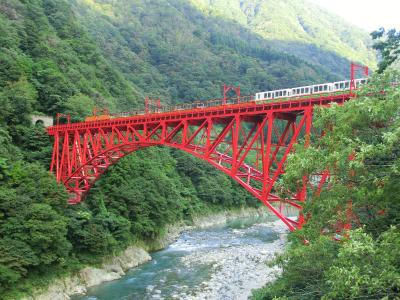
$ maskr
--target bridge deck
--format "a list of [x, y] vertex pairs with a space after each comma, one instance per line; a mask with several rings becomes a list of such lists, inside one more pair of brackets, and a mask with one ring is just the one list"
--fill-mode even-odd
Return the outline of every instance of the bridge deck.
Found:
[[288, 112], [301, 114], [305, 108], [316, 106], [326, 106], [335, 103], [342, 104], [355, 95], [347, 92], [342, 94], [320, 95], [318, 97], [302, 98], [295, 98], [282, 101], [272, 102], [261, 101], [257, 103], [254, 101], [242, 103], [225, 105], [203, 108], [198, 108], [186, 110], [178, 110], [169, 112], [153, 113], [124, 117], [112, 118], [107, 120], [84, 122], [51, 126], [47, 128], [49, 135], [53, 135], [57, 132], [61, 133], [67, 131], [82, 131], [101, 127], [105, 130], [111, 126], [125, 126], [128, 124], [141, 124], [164, 121], [172, 122], [185, 119], [194, 122], [199, 119], [204, 119], [204, 117], [224, 117], [233, 116], [239, 114], [242, 116], [249, 116], [262, 115], [271, 110], [278, 113], [281, 112], [283, 113]]

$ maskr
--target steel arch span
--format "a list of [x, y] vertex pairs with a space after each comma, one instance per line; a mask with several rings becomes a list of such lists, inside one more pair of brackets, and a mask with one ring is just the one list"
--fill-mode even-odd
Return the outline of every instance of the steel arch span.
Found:
[[[70, 204], [75, 204], [81, 201], [96, 181], [108, 168], [124, 156], [142, 148], [154, 146], [167, 146], [187, 152], [209, 163], [232, 178], [263, 203], [292, 230], [303, 227], [304, 219], [301, 213], [301, 207], [306, 197], [305, 186], [291, 193], [289, 197], [284, 199], [278, 196], [279, 190], [283, 188], [277, 184], [285, 170], [285, 162], [300, 137], [305, 137], [307, 145], [310, 139], [314, 106], [327, 106], [333, 103], [341, 104], [350, 99], [352, 95], [347, 93], [304, 99], [296, 99], [272, 103], [262, 103], [250, 102], [204, 108], [158, 113], [152, 113], [129, 117], [52, 126], [47, 129], [49, 134], [54, 137], [54, 142], [51, 169], [55, 174], [58, 181], [63, 183], [71, 194]], [[292, 218], [294, 209], [299, 212], [297, 219]]]

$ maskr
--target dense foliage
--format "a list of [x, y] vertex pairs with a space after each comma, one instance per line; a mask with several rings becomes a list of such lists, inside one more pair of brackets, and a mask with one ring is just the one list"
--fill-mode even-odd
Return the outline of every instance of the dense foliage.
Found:
[[[282, 276], [274, 283], [255, 293], [254, 299], [272, 299], [276, 297], [283, 299], [393, 299], [400, 294], [400, 263], [399, 259], [400, 239], [400, 118], [400, 87], [391, 83], [399, 80], [399, 73], [388, 72], [375, 77], [367, 88], [361, 91], [357, 99], [340, 106], [317, 110], [313, 125], [319, 128], [328, 128], [323, 137], [315, 141], [306, 149], [301, 144], [297, 148], [297, 153], [290, 156], [283, 184], [295, 188], [301, 184], [302, 174], [318, 174], [329, 168], [331, 175], [329, 183], [320, 195], [310, 193], [311, 200], [305, 205], [305, 214], [311, 216], [304, 229], [296, 233], [286, 253], [275, 261], [283, 270]], [[339, 224], [350, 223], [353, 229], [348, 232]], [[302, 244], [302, 238], [309, 240], [309, 247]], [[352, 204], [352, 211], [347, 207], [350, 200]]]
[[112, 1], [75, 0], [73, 6], [79, 19], [98, 44], [102, 52], [124, 76], [137, 85], [140, 90], [153, 97], [161, 97], [163, 103], [215, 98], [221, 97], [221, 89], [224, 82], [230, 84], [239, 84], [243, 94], [247, 95], [256, 91], [307, 84], [346, 76], [333, 76], [316, 62], [314, 65], [290, 54], [286, 54], [271, 48], [269, 43], [250, 31], [235, 23], [221, 18], [207, 17], [184, 0], [159, 1], [130, 0]]

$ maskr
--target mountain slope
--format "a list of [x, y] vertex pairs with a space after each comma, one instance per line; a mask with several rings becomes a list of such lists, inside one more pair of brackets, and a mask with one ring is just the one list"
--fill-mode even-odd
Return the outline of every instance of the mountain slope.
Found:
[[273, 46], [313, 62], [318, 62], [336, 73], [342, 73], [348, 70], [347, 63], [343, 58], [354, 60], [374, 67], [376, 63], [375, 53], [371, 48], [371, 40], [368, 33], [346, 22], [340, 17], [304, 0], [189, 0], [206, 14], [233, 20], [248, 28], [253, 32], [270, 41]]
[[79, 20], [91, 34], [107, 58], [132, 82], [150, 95], [156, 97], [160, 96], [165, 101], [177, 101], [221, 97], [221, 87], [224, 82], [241, 85], [243, 93], [248, 94], [261, 90], [315, 82], [337, 78], [320, 66], [309, 63], [289, 54], [281, 53], [273, 49], [261, 38], [243, 27], [228, 20], [221, 20], [205, 16], [186, 1], [176, 0], [171, 1], [161, 0], [153, 1], [131, 0], [114, 1], [74, 0], [74, 9]]
[[33, 109], [46, 113], [53, 113], [67, 109], [67, 103], [71, 97], [80, 97], [81, 102], [85, 99], [80, 96], [85, 95], [92, 100], [87, 102], [92, 105], [108, 106], [112, 109], [116, 107], [133, 107], [139, 98], [140, 93], [134, 85], [123, 78], [122, 74], [115, 69], [102, 55], [87, 33], [78, 23], [68, 4], [63, 1], [44, 1], [24, 2], [10, 0], [2, 2], [0, 6], [0, 60], [1, 64], [0, 77], [0, 87], [4, 88], [16, 81], [26, 79], [37, 94], [33, 104]]

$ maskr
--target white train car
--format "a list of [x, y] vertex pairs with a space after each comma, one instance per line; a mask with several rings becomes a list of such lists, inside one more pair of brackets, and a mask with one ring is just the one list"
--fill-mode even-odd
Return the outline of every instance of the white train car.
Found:
[[298, 96], [309, 95], [312, 91], [312, 86], [305, 86], [301, 87], [297, 87], [292, 89], [292, 96]]
[[256, 93], [255, 98], [256, 101], [261, 100], [268, 100], [273, 99], [284, 98], [292, 96], [292, 90], [290, 89], [283, 89], [281, 90], [268, 91], [264, 92]]
[[325, 83], [323, 84], [313, 85], [311, 94], [317, 94], [324, 93], [328, 93], [333, 91], [333, 88], [334, 84], [332, 83]]
[[333, 90], [334, 92], [339, 91], [347, 90], [350, 89], [350, 81], [348, 80], [346, 81], [344, 81], [334, 82], [334, 86]]
[[[314, 85], [298, 87], [287, 89], [276, 90], [270, 91], [260, 92], [255, 94], [255, 102], [260, 101], [276, 99], [291, 97], [299, 97], [307, 95], [320, 94], [342, 91], [350, 89], [350, 80], [346, 80], [330, 83], [326, 83]], [[355, 79], [355, 87], [358, 88], [363, 85], [367, 83], [368, 79], [366, 78], [362, 78], [358, 79]]]

